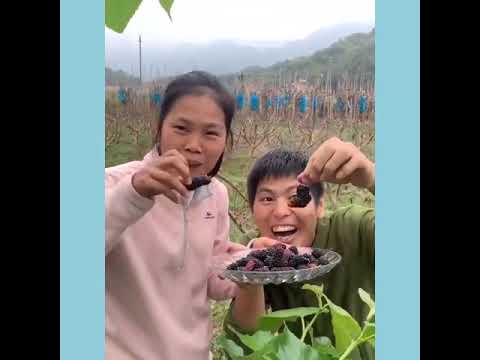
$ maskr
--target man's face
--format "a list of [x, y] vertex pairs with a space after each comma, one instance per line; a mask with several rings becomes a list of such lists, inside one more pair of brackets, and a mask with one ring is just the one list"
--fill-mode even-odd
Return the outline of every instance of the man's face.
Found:
[[313, 243], [317, 221], [324, 213], [324, 204], [322, 198], [317, 208], [313, 200], [304, 208], [292, 208], [288, 206], [289, 201], [296, 193], [296, 189], [299, 184], [296, 177], [271, 178], [266, 178], [261, 181], [258, 186], [253, 205], [253, 215], [261, 236], [278, 240], [286, 244], [302, 247], [310, 247]]

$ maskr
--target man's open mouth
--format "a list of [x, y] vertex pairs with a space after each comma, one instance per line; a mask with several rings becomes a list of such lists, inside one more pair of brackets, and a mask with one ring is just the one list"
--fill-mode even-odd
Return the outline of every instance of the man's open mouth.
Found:
[[296, 226], [290, 225], [276, 225], [271, 228], [272, 233], [276, 239], [285, 242], [291, 239], [288, 239], [293, 236], [298, 230]]

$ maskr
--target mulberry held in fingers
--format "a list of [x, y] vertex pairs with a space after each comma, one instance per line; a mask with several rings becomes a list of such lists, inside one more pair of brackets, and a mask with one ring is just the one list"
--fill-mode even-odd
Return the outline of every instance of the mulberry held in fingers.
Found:
[[211, 178], [207, 176], [198, 176], [192, 178], [192, 183], [188, 185], [186, 185], [187, 190], [192, 191], [198, 188], [199, 187], [209, 184], [211, 182]]
[[289, 203], [290, 208], [291, 207], [302, 207], [300, 208], [306, 207], [311, 200], [310, 190], [308, 186], [303, 185], [299, 185], [297, 188], [297, 193]]

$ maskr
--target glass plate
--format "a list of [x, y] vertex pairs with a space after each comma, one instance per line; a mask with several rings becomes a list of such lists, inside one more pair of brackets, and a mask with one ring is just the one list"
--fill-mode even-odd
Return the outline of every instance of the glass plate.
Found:
[[[323, 276], [329, 272], [341, 261], [342, 257], [334, 251], [325, 249], [326, 253], [324, 256], [329, 260], [328, 264], [306, 269], [282, 271], [261, 272], [251, 271], [227, 270], [227, 266], [236, 261], [246, 256], [252, 251], [260, 249], [250, 249], [241, 251], [232, 255], [217, 259], [214, 268], [219, 276], [230, 280], [237, 283], [250, 284], [259, 284], [263, 285], [272, 283], [276, 284], [300, 282]], [[299, 254], [311, 253], [312, 248], [299, 248]]]

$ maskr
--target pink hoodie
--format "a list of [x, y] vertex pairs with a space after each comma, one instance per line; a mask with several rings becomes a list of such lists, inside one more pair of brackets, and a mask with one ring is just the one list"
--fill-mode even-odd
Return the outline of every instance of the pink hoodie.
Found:
[[153, 200], [142, 197], [134, 189], [131, 183], [133, 173], [158, 155], [153, 150], [141, 161], [136, 161], [105, 169], [106, 207], [106, 275], [106, 340], [105, 351], [106, 359], [116, 360], [131, 359], [154, 360], [207, 360], [209, 356], [209, 342], [211, 338], [211, 324], [208, 299], [221, 300], [233, 298], [237, 286], [226, 280], [221, 280], [212, 272], [211, 267], [214, 256], [225, 254], [232, 245], [229, 241], [228, 194], [224, 185], [214, 178], [209, 185], [201, 187], [191, 194], [185, 207], [174, 203], [164, 196], [157, 196]]

